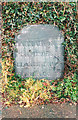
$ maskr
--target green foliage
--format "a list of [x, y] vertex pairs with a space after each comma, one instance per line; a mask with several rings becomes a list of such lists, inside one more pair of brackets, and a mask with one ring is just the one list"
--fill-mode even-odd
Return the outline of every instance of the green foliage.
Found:
[[[38, 96], [45, 101], [52, 97], [63, 98], [70, 97], [73, 101], [77, 101], [77, 95], [76, 91], [77, 83], [77, 63], [78, 65], [77, 58], [78, 53], [77, 50], [77, 22], [76, 17], [77, 13], [76, 6], [76, 2], [51, 2], [7, 2], [3, 2], [2, 5], [2, 17], [3, 21], [2, 32], [3, 39], [2, 40], [2, 65], [3, 81], [6, 81], [7, 84], [5, 88], [4, 89], [5, 84], [4, 86], [3, 84], [3, 92], [7, 91], [8, 97], [9, 98], [10, 96], [12, 100], [15, 99], [15, 100], [19, 98], [19, 100], [23, 101], [29, 106]], [[22, 77], [14, 75], [14, 66], [13, 68], [14, 61], [13, 54], [15, 42], [14, 40], [15, 36], [15, 34], [18, 34], [19, 30], [24, 26], [28, 24], [53, 24], [59, 28], [62, 32], [65, 40], [63, 44], [65, 49], [64, 56], [65, 54], [65, 65], [64, 78], [61, 82], [61, 78], [58, 82], [55, 81], [51, 81], [50, 85], [47, 81], [47, 83], [42, 80], [39, 82], [34, 79], [28, 78], [28, 80], [20, 78]], [[33, 94], [31, 89], [35, 90]], [[50, 87], [52, 89], [49, 91]], [[26, 82], [29, 81], [30, 81], [30, 83]], [[46, 92], [43, 91], [45, 90]], [[38, 86], [38, 90], [37, 88]], [[41, 98], [40, 96], [41, 94]]]
[[77, 74], [73, 74], [75, 75], [71, 78], [69, 76], [68, 78], [64, 78], [64, 80], [62, 81], [59, 80], [51, 82], [43, 79], [39, 80], [37, 80], [31, 77], [29, 78], [23, 79], [18, 76], [17, 77], [15, 76], [12, 77], [12, 80], [10, 80], [4, 89], [3, 94], [5, 90], [5, 94], [6, 92], [8, 96], [5, 96], [6, 100], [5, 100], [6, 102], [4, 103], [8, 104], [12, 103], [14, 100], [18, 103], [19, 103], [21, 107], [24, 106], [24, 107], [28, 107], [35, 103], [37, 101], [41, 101], [45, 102], [45, 101], [49, 102], [53, 102], [51, 101], [56, 98], [57, 100], [60, 99], [64, 98], [65, 99], [69, 98], [69, 102], [70, 100], [70, 99], [74, 102], [76, 102], [78, 98], [77, 93]]
[[77, 87], [77, 83], [78, 85], [77, 81], [78, 79], [77, 78], [77, 74], [73, 74], [75, 75], [72, 77], [72, 79], [68, 77], [68, 79], [64, 79], [64, 84], [65, 88], [64, 89], [65, 91], [64, 96], [70, 96], [71, 99], [75, 101], [77, 101], [78, 98], [77, 93], [78, 92]]

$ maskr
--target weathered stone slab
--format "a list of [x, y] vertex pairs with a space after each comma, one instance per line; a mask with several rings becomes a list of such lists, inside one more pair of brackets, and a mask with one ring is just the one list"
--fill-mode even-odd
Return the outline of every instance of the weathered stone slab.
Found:
[[15, 67], [16, 73], [21, 75], [24, 79], [24, 77], [27, 77], [34, 76], [32, 77], [40, 79], [43, 78], [51, 80], [49, 79], [55, 79], [59, 78], [63, 75], [64, 63], [64, 58], [63, 53], [64, 55], [64, 49], [62, 45], [62, 43], [64, 40], [64, 39], [61, 32], [60, 32], [58, 28], [52, 25], [44, 24], [46, 25], [31, 25], [25, 26], [15, 38], [16, 43], [15, 47], [16, 45], [17, 52], [14, 53], [15, 61]]

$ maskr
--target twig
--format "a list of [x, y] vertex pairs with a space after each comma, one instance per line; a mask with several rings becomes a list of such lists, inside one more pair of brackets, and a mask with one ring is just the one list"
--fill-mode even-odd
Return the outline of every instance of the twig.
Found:
[[53, 7], [58, 17], [59, 17], [59, 15], [57, 11], [56, 10], [55, 6], [53, 4]]

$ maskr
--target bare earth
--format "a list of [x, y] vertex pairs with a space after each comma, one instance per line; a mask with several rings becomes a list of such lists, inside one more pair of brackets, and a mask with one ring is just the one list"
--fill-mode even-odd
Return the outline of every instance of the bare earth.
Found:
[[62, 104], [54, 104], [40, 105], [39, 106], [37, 105], [33, 106], [29, 108], [23, 108], [25, 107], [21, 108], [20, 109], [19, 105], [13, 105], [8, 108], [9, 109], [3, 108], [2, 113], [2, 118], [76, 118], [76, 106], [74, 105], [69, 105], [68, 103], [64, 103]]

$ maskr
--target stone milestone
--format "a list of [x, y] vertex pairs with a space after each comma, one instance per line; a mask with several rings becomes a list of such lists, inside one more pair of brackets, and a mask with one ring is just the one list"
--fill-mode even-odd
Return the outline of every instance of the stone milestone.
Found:
[[16, 37], [15, 35], [15, 42], [16, 40], [15, 46], [17, 51], [14, 52], [15, 64], [15, 69], [16, 73], [21, 75], [23, 78], [32, 76], [32, 77], [40, 79], [46, 79], [51, 80], [56, 79], [62, 77], [64, 68], [64, 49], [62, 45], [63, 41], [64, 43], [64, 38], [62, 34], [57, 27], [56, 27], [52, 25], [44, 24], [46, 25], [39, 24], [41, 25], [28, 25], [23, 28], [19, 33]]

